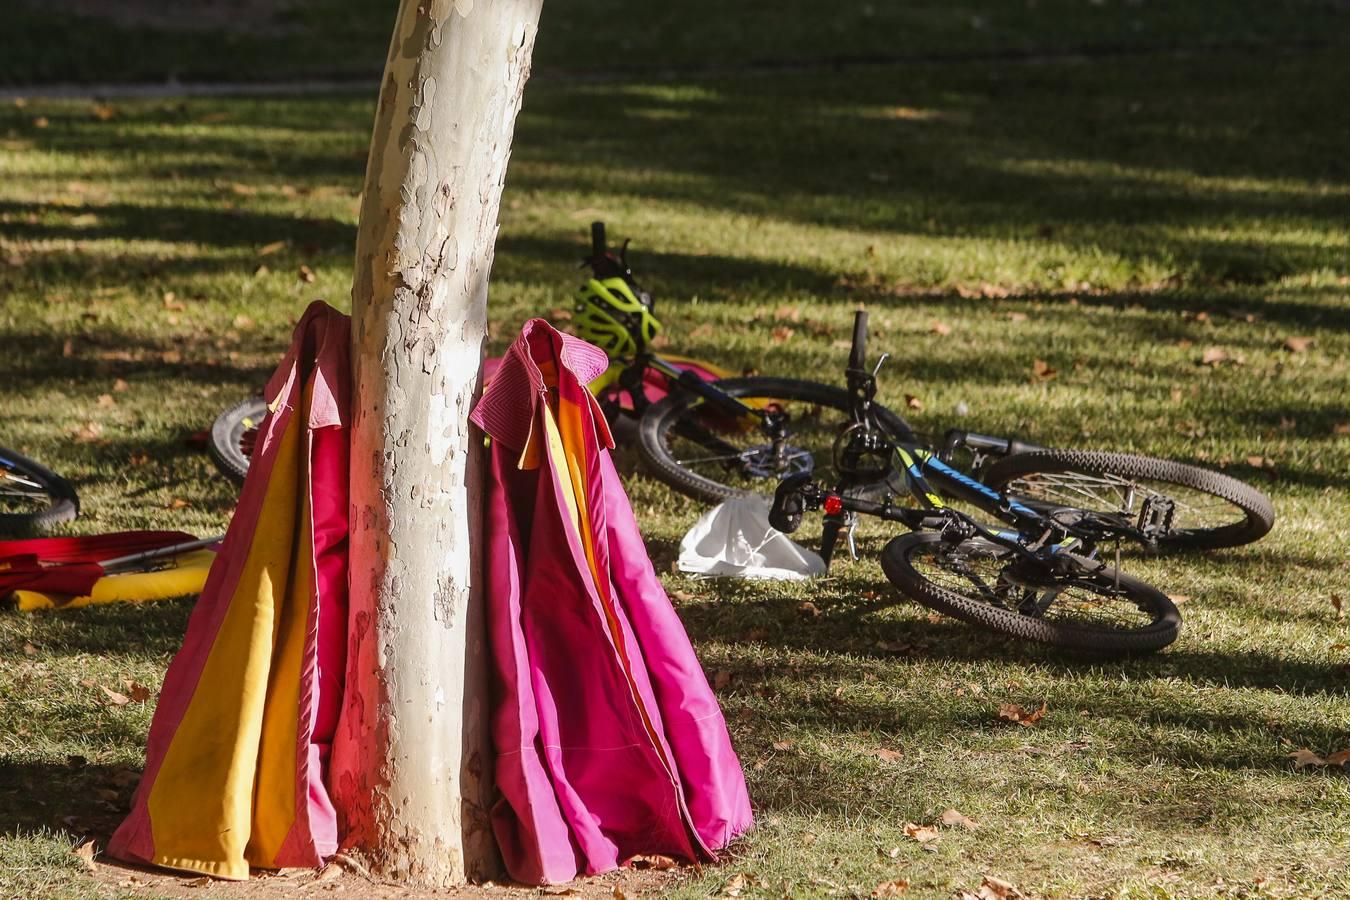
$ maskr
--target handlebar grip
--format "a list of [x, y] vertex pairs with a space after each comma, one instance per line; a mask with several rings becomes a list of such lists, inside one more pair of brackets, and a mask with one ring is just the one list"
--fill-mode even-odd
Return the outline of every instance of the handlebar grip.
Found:
[[861, 369], [865, 366], [868, 323], [868, 313], [864, 310], [857, 310], [855, 314], [851, 347], [848, 367], [854, 369]]
[[591, 225], [591, 229], [592, 247], [593, 255], [597, 258], [604, 256], [607, 250], [605, 222], [601, 221], [594, 221]]

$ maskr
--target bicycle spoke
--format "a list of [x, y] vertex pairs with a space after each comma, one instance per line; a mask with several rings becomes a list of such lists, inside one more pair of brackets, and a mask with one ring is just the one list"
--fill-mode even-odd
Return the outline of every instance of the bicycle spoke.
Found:
[[1099, 512], [1122, 513], [1133, 516], [1149, 499], [1164, 498], [1175, 503], [1177, 530], [1221, 527], [1243, 521], [1246, 515], [1239, 507], [1211, 494], [1176, 485], [1162, 483], [1156, 487], [1148, 479], [1131, 479], [1112, 474], [1098, 475], [1075, 472], [1048, 472], [1029, 475], [1014, 480], [1005, 487], [1008, 493], [1059, 505], [1077, 507]]
[[1022, 583], [1026, 576], [1018, 573], [1014, 561], [1005, 556], [983, 555], [963, 555], [958, 557], [934, 544], [919, 547], [911, 557], [911, 564], [923, 577], [939, 587], [986, 604], [1037, 618], [1126, 629], [1144, 626], [1151, 622], [1151, 616], [1143, 611], [1122, 592], [1114, 589], [1099, 569], [1086, 577], [1051, 576], [1047, 573], [1037, 578], [1035, 584]]

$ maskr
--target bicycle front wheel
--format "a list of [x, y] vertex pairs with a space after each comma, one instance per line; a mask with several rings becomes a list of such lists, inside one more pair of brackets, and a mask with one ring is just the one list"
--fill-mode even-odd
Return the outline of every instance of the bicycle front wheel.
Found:
[[258, 433], [258, 429], [268, 411], [266, 401], [259, 396], [239, 404], [221, 413], [212, 425], [208, 448], [211, 456], [220, 471], [236, 483], [242, 484], [247, 474]]
[[49, 469], [30, 459], [4, 448], [0, 448], [0, 531], [18, 531], [43, 528], [75, 519], [79, 511], [79, 500], [73, 487], [65, 480]]
[[[765, 377], [723, 379], [712, 383], [715, 388], [755, 409], [771, 409], [786, 416], [786, 438], [775, 446], [758, 416], [732, 416], [691, 391], [677, 389], [643, 414], [639, 428], [639, 451], [651, 474], [672, 488], [697, 499], [718, 502], [729, 497], [756, 492], [771, 493], [782, 478], [802, 472], [820, 473], [816, 476], [829, 482], [834, 441], [852, 421], [849, 394], [841, 388], [791, 379]], [[900, 416], [875, 403], [872, 408], [880, 424], [895, 435], [909, 435], [910, 427]]]
[[1137, 518], [1149, 502], [1166, 501], [1173, 507], [1171, 528], [1157, 540], [1162, 547], [1211, 549], [1243, 545], [1260, 539], [1272, 529], [1276, 513], [1269, 499], [1257, 489], [1226, 475], [1178, 462], [1111, 452], [1045, 449], [1010, 455], [992, 464], [985, 476], [985, 483], [1034, 507], [1061, 506]]
[[1032, 640], [1075, 651], [1103, 655], [1122, 655], [1154, 652], [1174, 642], [1180, 630], [1180, 615], [1171, 600], [1156, 588], [1094, 561], [1064, 553], [1054, 568], [1024, 560], [1008, 548], [976, 538], [957, 542], [945, 541], [938, 532], [916, 532], [893, 539], [882, 551], [881, 563], [888, 580], [905, 595], [938, 612], [1021, 639]]

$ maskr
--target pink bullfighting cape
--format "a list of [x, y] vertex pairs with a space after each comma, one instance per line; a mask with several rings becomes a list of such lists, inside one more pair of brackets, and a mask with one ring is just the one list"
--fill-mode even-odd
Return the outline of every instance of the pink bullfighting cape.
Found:
[[293, 344], [266, 388], [269, 405], [233, 520], [191, 618], [182, 647], [169, 668], [149, 734], [146, 768], [129, 815], [110, 841], [108, 854], [122, 859], [234, 879], [248, 878], [249, 867], [317, 866], [337, 849], [337, 824], [324, 777], [341, 698], [346, 640], [346, 603], [349, 317], [316, 301], [295, 328]]
[[488, 557], [488, 602], [494, 682], [493, 735], [497, 755], [495, 777], [501, 795], [491, 818], [510, 875], [528, 883], [558, 883], [615, 868], [638, 854], [661, 854], [691, 861], [706, 860], [751, 825], [752, 815], [741, 767], [731, 745], [723, 716], [680, 622], [653, 569], [608, 450], [614, 445], [598, 404], [586, 386], [609, 365], [604, 352], [537, 319], [524, 325], [471, 417], [491, 438], [486, 538]]

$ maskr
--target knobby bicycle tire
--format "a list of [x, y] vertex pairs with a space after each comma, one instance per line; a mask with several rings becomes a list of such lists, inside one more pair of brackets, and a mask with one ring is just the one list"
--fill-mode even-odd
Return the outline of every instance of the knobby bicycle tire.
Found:
[[1151, 620], [1143, 627], [1127, 629], [1096, 627], [1033, 616], [968, 598], [931, 581], [914, 567], [912, 556], [944, 540], [938, 532], [914, 532], [892, 539], [882, 551], [881, 564], [886, 577], [902, 593], [929, 608], [967, 623], [988, 628], [1021, 639], [1034, 641], [1078, 652], [1100, 655], [1125, 655], [1155, 652], [1174, 642], [1180, 631], [1181, 617], [1172, 601], [1159, 590], [1133, 577], [1109, 568], [1098, 569], [1092, 579], [1119, 589]]
[[239, 404], [221, 413], [212, 425], [208, 450], [213, 460], [222, 473], [237, 483], [242, 483], [246, 476], [250, 463], [251, 443], [249, 452], [245, 451], [246, 436], [251, 432], [255, 433], [268, 411], [264, 398], [256, 397]]
[[73, 520], [79, 515], [79, 499], [72, 485], [48, 468], [16, 452], [0, 447], [0, 467], [19, 474], [27, 481], [37, 485], [41, 492], [50, 503], [46, 508], [27, 513], [0, 513], [0, 531], [17, 532], [32, 529], [41, 529]]
[[[649, 472], [656, 478], [676, 490], [696, 499], [715, 502], [751, 492], [736, 488], [689, 470], [673, 455], [669, 440], [671, 431], [685, 421], [707, 401], [693, 393], [676, 387], [674, 391], [647, 409], [639, 423], [639, 453]], [[717, 380], [714, 386], [734, 398], [761, 398], [802, 402], [847, 413], [851, 409], [849, 393], [842, 388], [794, 379], [758, 376]], [[882, 426], [895, 435], [909, 437], [912, 433], [907, 422], [893, 411], [874, 403], [871, 408]], [[765, 490], [771, 492], [777, 485], [776, 478], [765, 478]]]

